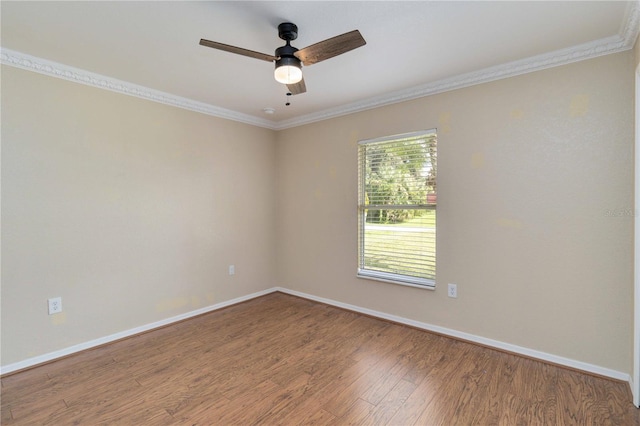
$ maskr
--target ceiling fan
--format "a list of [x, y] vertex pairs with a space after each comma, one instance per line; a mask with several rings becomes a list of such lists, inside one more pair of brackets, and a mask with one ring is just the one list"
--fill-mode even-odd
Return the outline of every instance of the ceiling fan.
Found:
[[306, 88], [301, 69], [302, 65], [309, 66], [365, 45], [367, 43], [357, 29], [322, 41], [301, 49], [291, 46], [290, 42], [298, 37], [298, 29], [296, 25], [289, 22], [278, 24], [278, 34], [280, 38], [286, 41], [285, 45], [276, 49], [274, 55], [266, 54], [205, 39], [200, 40], [200, 45], [262, 60], [275, 63], [275, 79], [282, 84], [286, 84], [290, 93], [294, 95], [306, 92]]

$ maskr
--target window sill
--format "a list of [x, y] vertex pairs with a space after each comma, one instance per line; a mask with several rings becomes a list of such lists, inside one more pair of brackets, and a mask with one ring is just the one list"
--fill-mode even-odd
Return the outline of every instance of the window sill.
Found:
[[357, 277], [362, 279], [366, 279], [404, 286], [434, 291], [436, 287], [435, 281], [429, 280], [425, 280], [424, 284], [419, 283], [415, 283], [394, 279], [393, 274], [378, 273], [374, 273], [367, 271], [358, 270]]

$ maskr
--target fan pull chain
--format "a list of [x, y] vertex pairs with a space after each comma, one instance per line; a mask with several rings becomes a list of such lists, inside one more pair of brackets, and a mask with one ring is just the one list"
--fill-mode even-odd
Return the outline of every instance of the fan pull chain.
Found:
[[[285, 106], [290, 106], [291, 103], [290, 102], [287, 97], [287, 103], [286, 101]], [[293, 94], [291, 92], [287, 92], [286, 95], [288, 97], [289, 97]]]

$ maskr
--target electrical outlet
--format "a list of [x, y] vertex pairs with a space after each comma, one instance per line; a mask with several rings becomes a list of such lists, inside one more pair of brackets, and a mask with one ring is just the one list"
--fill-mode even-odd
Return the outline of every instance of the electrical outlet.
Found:
[[457, 298], [457, 285], [455, 284], [448, 284], [448, 296], [452, 298]]
[[228, 270], [228, 274], [230, 275], [234, 275], [235, 273], [235, 266], [233, 265], [229, 265]]
[[58, 297], [54, 298], [48, 299], [48, 311], [49, 315], [50, 315], [62, 312], [62, 302], [61, 297]]

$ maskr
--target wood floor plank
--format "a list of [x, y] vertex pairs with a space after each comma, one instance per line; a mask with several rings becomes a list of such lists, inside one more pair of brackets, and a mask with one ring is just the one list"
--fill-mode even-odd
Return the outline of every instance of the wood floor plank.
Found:
[[[426, 408], [422, 415], [423, 418], [438, 419], [445, 424], [450, 418], [457, 418], [460, 424], [471, 424], [468, 416], [478, 409], [484, 407], [489, 395], [484, 391], [489, 382], [489, 376], [493, 371], [495, 364], [494, 352], [485, 348], [473, 347], [470, 354], [465, 356], [467, 361], [465, 366], [460, 368], [458, 377], [448, 379], [453, 383], [457, 383], [458, 385], [442, 387], [442, 394], [451, 401], [438, 401], [437, 408], [432, 404]], [[433, 415], [434, 410], [439, 415]], [[419, 417], [418, 423], [423, 420]]]
[[374, 405], [379, 404], [382, 399], [402, 380], [402, 378], [406, 373], [408, 366], [402, 360], [398, 360], [391, 367], [381, 371], [377, 378], [371, 381], [370, 386], [361, 395], [361, 399], [362, 399]]
[[313, 391], [309, 387], [309, 382], [310, 376], [307, 374], [302, 374], [283, 387], [279, 392], [279, 396], [273, 405], [259, 416], [255, 420], [252, 424], [281, 424], [286, 422], [291, 412], [293, 412], [304, 399], [310, 397]]
[[182, 398], [167, 411], [173, 418], [176, 424], [201, 424], [205, 425], [210, 424], [221, 424], [220, 421], [227, 409], [232, 403], [217, 392], [204, 392], [192, 395], [187, 398]]
[[456, 351], [451, 351], [451, 357], [442, 359], [437, 366], [437, 368], [427, 379], [436, 385], [436, 395], [427, 403], [414, 424], [418, 425], [429, 424], [445, 424], [450, 419], [455, 417], [455, 410], [459, 403], [462, 395], [467, 388], [468, 376], [474, 374], [477, 367], [473, 360], [478, 360], [478, 354], [482, 352], [479, 347], [464, 343], [460, 343]]
[[375, 406], [361, 399], [357, 399], [345, 412], [340, 418], [336, 418], [332, 423], [337, 426], [348, 425], [358, 425], [365, 421], [365, 420], [369, 415], [375, 408]]
[[505, 354], [486, 349], [483, 355], [487, 356], [486, 362], [473, 372], [475, 373], [468, 376], [466, 385], [458, 400], [456, 408], [457, 417], [459, 424], [465, 425], [478, 424], [496, 424], [498, 409], [500, 398], [496, 398], [497, 390], [501, 388], [498, 385], [503, 378], [501, 375], [501, 368], [504, 364], [503, 360]]
[[370, 412], [368, 416], [361, 421], [360, 424], [365, 425], [385, 425], [390, 424], [391, 419], [402, 405], [406, 402], [407, 398], [414, 392], [417, 386], [415, 384], [405, 380], [400, 380], [384, 397], [381, 401], [377, 403], [374, 409]]
[[280, 386], [268, 380], [267, 380], [256, 385], [250, 389], [245, 389], [245, 392], [232, 399], [220, 418], [220, 424], [253, 424], [262, 416], [285, 397]]
[[8, 405], [3, 405], [1, 410], [0, 411], [0, 424], [6, 425], [12, 423], [13, 419], [10, 406], [7, 404]]
[[437, 389], [436, 385], [428, 379], [425, 379], [414, 389], [401, 406], [397, 408], [387, 424], [390, 425], [414, 425], [432, 399], [436, 397]]
[[274, 423], [277, 425], [292, 425], [321, 426], [330, 425], [334, 424], [335, 420], [335, 416], [321, 409], [308, 413], [303, 413], [303, 415], [292, 415], [288, 421], [281, 423]]
[[342, 387], [323, 405], [323, 409], [330, 412], [339, 418], [343, 417], [346, 413], [361, 397], [365, 393], [373, 386], [378, 379], [390, 366], [390, 360], [384, 358], [376, 361], [372, 359], [361, 360], [351, 368], [356, 373], [353, 375], [354, 380]]
[[632, 405], [628, 384], [585, 374], [479, 346], [280, 293], [275, 293], [1, 378], [0, 403], [2, 425], [63, 424], [240, 425], [457, 425], [640, 425], [640, 411]]
[[520, 426], [537, 425], [541, 425], [545, 424], [544, 419], [544, 415], [541, 414], [540, 402], [533, 402], [525, 400], [516, 395], [507, 394], [503, 400], [498, 418], [497, 425], [516, 425]]
[[[468, 424], [498, 424], [504, 402], [507, 398], [515, 372], [515, 365], [523, 358], [500, 352], [493, 352], [495, 363], [487, 367], [487, 383], [482, 391], [484, 402], [472, 404], [469, 411], [461, 417], [465, 420], [468, 415], [471, 420]], [[552, 422], [549, 424], [556, 424]]]
[[427, 342], [422, 342], [418, 341], [415, 345], [413, 353], [415, 355], [410, 359], [409, 368], [403, 379], [418, 385], [424, 380], [433, 369], [438, 360], [442, 359], [448, 343], [448, 340], [440, 336], [435, 336], [436, 338]]
[[[60, 399], [50, 397], [42, 399], [31, 399], [12, 404], [8, 407], [10, 414], [11, 422], [5, 422], [8, 424], [35, 424], [45, 422], [48, 418], [53, 417], [60, 413], [65, 413], [68, 408], [64, 401]], [[6, 424], [3, 420], [3, 425]]]

